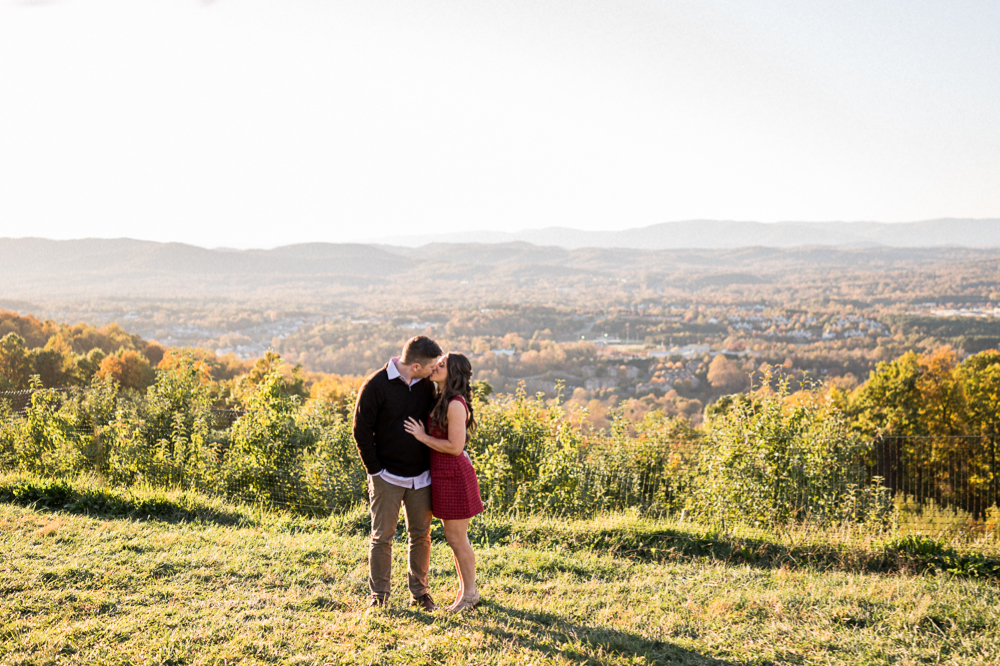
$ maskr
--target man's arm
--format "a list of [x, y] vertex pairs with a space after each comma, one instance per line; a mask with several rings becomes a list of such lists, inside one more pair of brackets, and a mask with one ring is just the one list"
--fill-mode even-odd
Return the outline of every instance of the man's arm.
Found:
[[364, 466], [369, 475], [378, 475], [383, 469], [379, 462], [375, 444], [374, 435], [375, 427], [381, 402], [379, 391], [366, 382], [362, 387], [359, 393], [354, 413], [353, 426], [353, 436]]

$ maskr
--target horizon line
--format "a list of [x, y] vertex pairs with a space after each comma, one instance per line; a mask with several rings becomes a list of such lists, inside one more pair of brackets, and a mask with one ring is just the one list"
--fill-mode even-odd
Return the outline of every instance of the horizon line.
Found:
[[[787, 225], [857, 225], [862, 224], [886, 226], [909, 225], [946, 222], [973, 222], [1000, 223], [1000, 217], [973, 218], [969, 217], [939, 217], [917, 220], [888, 222], [865, 220], [828, 220], [822, 221], [782, 220], [767, 222], [748, 220], [697, 218], [674, 220], [621, 229], [585, 229], [558, 225], [524, 228], [514, 231], [505, 231], [493, 229], [479, 229], [468, 231], [445, 231], [398, 235], [377, 236], [360, 239], [339, 241], [321, 240], [303, 240], [268, 246], [210, 246], [182, 240], [164, 240], [126, 236], [87, 236], [67, 238], [55, 238], [39, 236], [0, 236], [0, 240], [66, 242], [95, 241], [127, 241], [165, 245], [176, 244], [212, 251], [267, 251], [302, 245], [356, 245], [413, 248], [412, 242], [422, 239], [431, 239], [426, 244], [444, 243], [469, 244], [477, 241], [447, 241], [444, 237], [466, 237], [476, 234], [513, 237], [524, 234], [547, 232], [572, 232], [580, 234], [614, 236], [668, 225], [691, 223], [715, 223], [770, 226]], [[509, 241], [478, 241], [483, 244], [498, 244], [502, 242], [521, 242], [536, 245], [530, 241], [513, 238]], [[407, 243], [402, 245], [394, 245], [391, 240], [399, 240]], [[837, 247], [836, 244], [822, 247]]]

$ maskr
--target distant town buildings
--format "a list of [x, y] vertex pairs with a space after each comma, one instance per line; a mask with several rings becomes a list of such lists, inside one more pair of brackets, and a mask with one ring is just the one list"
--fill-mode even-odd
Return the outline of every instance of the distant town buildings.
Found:
[[676, 355], [686, 359], [691, 359], [703, 356], [705, 354], [710, 352], [710, 346], [702, 344], [692, 344], [680, 347], [675, 346], [668, 350], [650, 350], [648, 356], [659, 358], [664, 358]]
[[931, 311], [931, 315], [938, 317], [964, 317], [987, 318], [1000, 318], [1000, 307], [991, 308], [981, 307], [970, 307], [972, 308], [950, 309], [936, 309]]
[[743, 315], [736, 314], [728, 316], [727, 323], [732, 329], [751, 333], [757, 332], [768, 337], [785, 337], [800, 341], [819, 340], [830, 340], [838, 338], [850, 338], [868, 335], [887, 336], [891, 333], [886, 326], [874, 319], [856, 315], [845, 315], [831, 321], [820, 327], [818, 319], [812, 316], [792, 317], [781, 315]]

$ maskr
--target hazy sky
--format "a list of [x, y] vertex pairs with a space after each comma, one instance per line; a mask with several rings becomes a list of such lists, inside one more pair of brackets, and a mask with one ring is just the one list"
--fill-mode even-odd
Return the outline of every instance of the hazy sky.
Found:
[[1000, 217], [1000, 1], [840, 0], [419, 0], [0, 0], [0, 236], [127, 237], [188, 242], [204, 246], [265, 247], [304, 241], [343, 241], [475, 229], [515, 230], [559, 225], [587, 229], [619, 229], [683, 219], [910, 221], [938, 217]]

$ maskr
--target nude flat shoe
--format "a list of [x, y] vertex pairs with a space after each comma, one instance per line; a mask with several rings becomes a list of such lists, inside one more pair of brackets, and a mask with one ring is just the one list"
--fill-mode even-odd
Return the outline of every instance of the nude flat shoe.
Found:
[[447, 609], [450, 612], [457, 613], [476, 608], [481, 603], [481, 597], [477, 589], [475, 596], [465, 596], [457, 603]]

